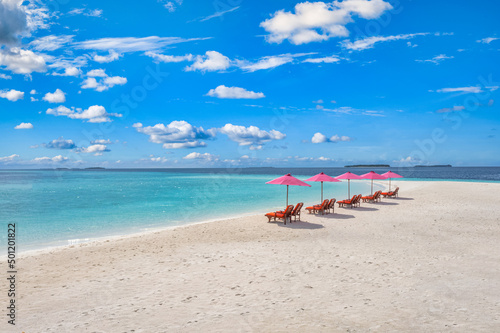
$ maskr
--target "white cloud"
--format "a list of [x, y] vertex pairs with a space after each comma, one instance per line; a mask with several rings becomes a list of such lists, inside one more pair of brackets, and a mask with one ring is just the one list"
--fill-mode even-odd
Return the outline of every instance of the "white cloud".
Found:
[[97, 55], [96, 53], [93, 57], [93, 60], [99, 63], [108, 63], [119, 59], [121, 55], [113, 50], [109, 50], [109, 54], [105, 56]]
[[66, 100], [65, 94], [62, 90], [58, 89], [55, 89], [57, 90], [53, 93], [47, 93], [42, 99], [50, 103], [64, 103]]
[[279, 56], [269, 56], [265, 57], [254, 63], [246, 62], [238, 62], [240, 68], [246, 71], [253, 72], [259, 70], [269, 69], [277, 67], [291, 62], [295, 59], [290, 55], [281, 55]]
[[321, 143], [330, 142], [334, 143], [341, 142], [347, 142], [352, 140], [350, 137], [346, 136], [342, 136], [334, 135], [329, 138], [325, 135], [319, 132], [318, 132], [316, 133], [315, 133], [311, 140], [312, 143]]
[[39, 100], [31, 96], [30, 98], [31, 102], [34, 102]]
[[183, 56], [179, 56], [165, 55], [149, 51], [144, 54], [154, 59], [155, 61], [160, 62], [169, 63], [173, 62], [175, 63], [185, 61], [192, 61], [194, 55], [190, 54], [184, 55]]
[[86, 75], [89, 77], [107, 77], [108, 75], [106, 74], [104, 69], [96, 69], [88, 71]]
[[36, 163], [53, 162], [57, 162], [55, 163], [61, 162], [65, 162], [69, 160], [69, 158], [65, 157], [61, 156], [63, 155], [59, 155], [51, 158], [49, 157], [38, 157], [33, 159], [32, 161]]
[[75, 143], [71, 140], [66, 140], [62, 137], [59, 138], [54, 140], [53, 140], [47, 144], [42, 145], [49, 149], [63, 149], [61, 150], [69, 149], [73, 149], [77, 147]]
[[227, 13], [235, 11], [239, 9], [240, 7], [241, 6], [237, 6], [235, 7], [234, 7], [224, 11], [219, 11], [213, 14], [206, 17], [200, 19], [199, 21], [202, 22], [209, 20], [213, 18], [220, 17]]
[[193, 38], [187, 39], [176, 37], [166, 37], [151, 36], [142, 38], [130, 37], [104, 38], [80, 42], [72, 44], [77, 48], [82, 49], [87, 49], [107, 51], [112, 50], [119, 53], [145, 51], [151, 51], [160, 49], [170, 45], [192, 41], [205, 40], [210, 38]]
[[18, 48], [12, 48], [10, 49], [0, 49], [0, 66], [5, 66], [6, 69], [18, 74], [30, 74], [33, 72], [46, 72], [46, 64], [44, 58], [40, 56], [29, 50], [25, 50]]
[[91, 123], [97, 123], [110, 122], [112, 121], [110, 117], [121, 117], [121, 114], [113, 113], [107, 113], [103, 106], [96, 105], [92, 106], [85, 110], [72, 108], [70, 109], [66, 107], [61, 105], [53, 109], [49, 108], [45, 113], [56, 116], [64, 116], [68, 117], [72, 119], [79, 119], [86, 120]]
[[481, 43], [488, 44], [492, 42], [492, 41], [499, 40], [500, 38], [492, 37], [487, 37], [489, 38], [484, 38], [476, 41], [476, 42]]
[[91, 144], [112, 144], [113, 142], [111, 140], [107, 139], [97, 139], [99, 140], [95, 140], [91, 141]]
[[274, 130], [266, 131], [262, 130], [255, 126], [251, 126], [247, 127], [230, 124], [226, 124], [225, 126], [219, 129], [219, 132], [227, 135], [229, 139], [237, 143], [241, 146], [252, 145], [256, 146], [261, 145], [272, 140], [280, 140], [285, 139], [286, 135], [278, 131]]
[[297, 45], [317, 41], [323, 41], [333, 37], [347, 37], [349, 33], [345, 26], [349, 23], [353, 21], [352, 16], [355, 15], [365, 19], [375, 19], [381, 16], [385, 11], [393, 8], [389, 3], [382, 0], [345, 0], [341, 2], [335, 1], [330, 3], [318, 2], [306, 2], [295, 4], [295, 13], [280, 10], [274, 13], [271, 17], [260, 24], [269, 34], [265, 39], [270, 43], [280, 43], [287, 39], [292, 43]]
[[327, 56], [329, 57], [315, 58], [310, 58], [303, 60], [303, 62], [312, 63], [335, 63], [340, 62], [340, 58], [336, 56]]
[[243, 88], [237, 87], [228, 87], [221, 85], [214, 89], [210, 89], [210, 90], [207, 94], [207, 96], [215, 97], [223, 99], [256, 99], [263, 98], [266, 96], [261, 92], [257, 92], [249, 91]]
[[37, 94], [37, 91], [34, 89], [33, 88], [30, 92], [31, 95]]
[[164, 157], [157, 157], [151, 156], [150, 159], [152, 162], [157, 162], [164, 163], [168, 161], [168, 159]]
[[218, 160], [218, 156], [208, 153], [203, 153], [193, 152], [182, 158], [185, 159], [197, 159], [209, 161], [213, 161]]
[[10, 101], [14, 102], [20, 99], [23, 99], [24, 97], [24, 92], [23, 92], [13, 89], [9, 90], [0, 90], [0, 98], [4, 98]]
[[92, 17], [101, 17], [103, 12], [101, 9], [94, 9], [92, 10], [84, 8], [76, 8], [66, 13], [69, 15], [82, 15]]
[[10, 162], [19, 157], [19, 155], [15, 154], [11, 154], [13, 155], [2, 157], [0, 157], [0, 163], [6, 162]]
[[216, 51], [207, 51], [204, 56], [199, 56], [201, 55], [196, 56], [196, 60], [192, 65], [185, 68], [186, 71], [192, 71], [199, 70], [203, 72], [208, 71], [221, 71], [226, 69], [231, 66], [231, 62], [229, 58]]
[[137, 123], [132, 126], [139, 132], [149, 136], [149, 141], [154, 143], [163, 144], [163, 148], [168, 149], [193, 148], [206, 146], [206, 143], [199, 140], [205, 140], [215, 136], [215, 132], [212, 130], [205, 130], [201, 127], [195, 127], [185, 121], [172, 121], [170, 124], [166, 125], [160, 123], [152, 126], [143, 127], [142, 123]]
[[455, 57], [453, 56], [447, 56], [444, 54], [440, 54], [430, 59], [424, 60], [420, 60], [418, 59], [415, 61], [420, 62], [428, 62], [433, 63], [437, 65], [443, 61], [447, 59], [452, 59]]
[[12, 79], [12, 76], [1, 73], [0, 74], [0, 79], [4, 79], [8, 80]]
[[25, 123], [23, 122], [13, 128], [16, 129], [33, 129], [33, 125], [30, 123]]
[[[438, 89], [435, 92], [441, 93], [451, 93], [455, 92], [464, 93], [479, 93], [483, 92], [483, 89], [479, 86], [471, 86], [467, 87], [447, 88]], [[485, 86], [487, 87], [483, 87], [488, 90], [493, 91], [497, 90], [500, 86]], [[435, 91], [431, 90], [428, 91], [433, 92]]]
[[[119, 76], [115, 76], [111, 77], [107, 75], [103, 69], [94, 69], [87, 73], [88, 78], [83, 81], [81, 87], [84, 89], [93, 89], [99, 92], [101, 92], [109, 89], [116, 85], [123, 85], [127, 83], [127, 79]], [[98, 82], [95, 77], [101, 78]]]
[[38, 38], [28, 44], [34, 49], [38, 51], [53, 51], [59, 49], [64, 46], [72, 42], [74, 35], [60, 35], [58, 36], [54, 35], [51, 35]]
[[465, 107], [463, 106], [454, 106], [450, 108], [443, 108], [436, 111], [438, 113], [446, 113], [456, 111], [461, 111], [465, 109]]
[[98, 156], [102, 155], [103, 152], [107, 152], [111, 151], [106, 147], [108, 146], [101, 144], [93, 144], [95, 145], [91, 145], [88, 147], [83, 147], [78, 149], [78, 152], [83, 153], [92, 153], [96, 156]]
[[362, 50], [373, 48], [376, 43], [391, 41], [401, 40], [415, 38], [413, 37], [428, 35], [428, 33], [415, 33], [413, 34], [404, 34], [389, 36], [376, 36], [368, 37], [351, 42], [347, 40], [342, 41], [341, 45], [345, 48], [349, 50], [359, 51]]
[[72, 76], [76, 77], [80, 75], [81, 74], [81, 70], [79, 68], [70, 66], [71, 67], [64, 68], [64, 72], [63, 73], [59, 73], [55, 72], [51, 74], [54, 76]]

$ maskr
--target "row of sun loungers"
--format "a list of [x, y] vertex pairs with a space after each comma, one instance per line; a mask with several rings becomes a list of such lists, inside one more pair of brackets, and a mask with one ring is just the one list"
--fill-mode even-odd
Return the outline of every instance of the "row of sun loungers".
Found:
[[[366, 202], [377, 202], [381, 200], [381, 196], [386, 197], [398, 197], [399, 186], [393, 191], [386, 192], [378, 191], [369, 196], [355, 195], [350, 199], [342, 200], [337, 202], [340, 207], [350, 206], [351, 208], [360, 206], [361, 201]], [[300, 213], [304, 203], [298, 203], [295, 207], [292, 205], [288, 205], [284, 211], [278, 211], [265, 214], [269, 223], [272, 218], [275, 222], [277, 220], [283, 220], [285, 226], [287, 221], [292, 222], [292, 217], [294, 217], [294, 221], [300, 220]], [[336, 199], [326, 199], [320, 204], [304, 208], [310, 213], [319, 214], [327, 214], [331, 212], [334, 213], [334, 210]]]

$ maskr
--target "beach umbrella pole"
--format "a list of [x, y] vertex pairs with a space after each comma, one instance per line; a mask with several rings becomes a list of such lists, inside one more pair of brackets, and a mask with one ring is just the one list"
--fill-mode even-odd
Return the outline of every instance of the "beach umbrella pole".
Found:
[[371, 181], [371, 195], [373, 195], [373, 178]]
[[389, 178], [389, 192], [391, 189], [391, 178]]
[[287, 185], [287, 189], [286, 204], [286, 208], [288, 205], [288, 193], [289, 185]]
[[348, 200], [350, 197], [350, 179], [348, 179]]
[[321, 182], [321, 204], [323, 201], [323, 182]]

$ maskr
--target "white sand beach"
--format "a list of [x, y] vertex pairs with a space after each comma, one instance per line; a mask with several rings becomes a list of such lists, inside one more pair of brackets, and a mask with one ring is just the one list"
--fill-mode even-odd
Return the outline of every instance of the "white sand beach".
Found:
[[[500, 332], [500, 183], [394, 181], [400, 188], [400, 197], [376, 203], [362, 203], [360, 208], [335, 208], [335, 213], [323, 216], [310, 215], [303, 211], [301, 223], [267, 223], [264, 210], [261, 215], [202, 224], [61, 248], [37, 254], [20, 255], [18, 266], [17, 324], [13, 329], [2, 315], [1, 332], [355, 332]], [[8, 296], [2, 290], [0, 298], [4, 314]]]

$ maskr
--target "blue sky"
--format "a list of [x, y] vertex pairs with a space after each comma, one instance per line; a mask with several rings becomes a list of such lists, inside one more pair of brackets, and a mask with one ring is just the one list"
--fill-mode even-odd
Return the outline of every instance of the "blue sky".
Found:
[[429, 1], [350, 0], [327, 2], [217, 0], [213, 1], [165, 0], [143, 2], [131, 1], [24, 1], [0, 0], [0, 168], [90, 167], [97, 166], [112, 168], [135, 167], [339, 166], [356, 163], [380, 163], [402, 166], [449, 163], [459, 166], [500, 165], [499, 69], [500, 42], [499, 3], [495, 1]]

